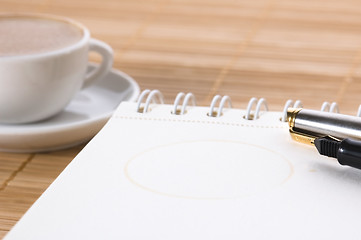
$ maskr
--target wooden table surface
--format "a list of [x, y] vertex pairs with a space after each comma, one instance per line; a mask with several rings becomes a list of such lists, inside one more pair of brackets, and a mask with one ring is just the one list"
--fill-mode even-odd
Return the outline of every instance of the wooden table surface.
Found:
[[[0, 0], [0, 12], [39, 12], [66, 16], [81, 22], [89, 28], [93, 37], [107, 42], [114, 48], [115, 54], [114, 68], [122, 70], [132, 76], [139, 84], [142, 89], [158, 89], [162, 91], [167, 103], [171, 103], [178, 92], [193, 92], [197, 98], [198, 105], [208, 105], [215, 94], [228, 95], [232, 98], [234, 108], [245, 108], [250, 97], [263, 97], [267, 99], [271, 110], [281, 111], [287, 99], [302, 100], [304, 107], [319, 109], [324, 101], [339, 103], [341, 113], [355, 114], [361, 102], [361, 2], [357, 0], [251, 0], [101, 0]], [[46, 153], [24, 154], [0, 153], [0, 237], [4, 236], [56, 177], [84, 146], [80, 146], [66, 150]], [[91, 59], [97, 61], [97, 57], [91, 55]]]

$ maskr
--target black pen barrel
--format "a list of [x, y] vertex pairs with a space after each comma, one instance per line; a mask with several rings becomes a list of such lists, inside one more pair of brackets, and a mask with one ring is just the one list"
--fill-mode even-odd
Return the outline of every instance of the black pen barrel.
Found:
[[354, 139], [345, 138], [341, 143], [337, 153], [337, 159], [339, 163], [343, 165], [347, 165], [356, 168], [361, 169], [361, 141], [353, 140]]

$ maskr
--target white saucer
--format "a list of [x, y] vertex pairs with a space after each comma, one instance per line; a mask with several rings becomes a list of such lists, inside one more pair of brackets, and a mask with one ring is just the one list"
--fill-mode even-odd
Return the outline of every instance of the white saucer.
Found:
[[[10, 125], [0, 124], [0, 151], [13, 152], [40, 152], [56, 150], [67, 148], [90, 140], [105, 124], [121, 101], [134, 101], [139, 94], [139, 86], [132, 78], [124, 73], [113, 69], [106, 77], [92, 86], [80, 91], [64, 111], [53, 117], [43, 121], [30, 124], [16, 125]], [[88, 69], [94, 68], [95, 64], [91, 64]]]

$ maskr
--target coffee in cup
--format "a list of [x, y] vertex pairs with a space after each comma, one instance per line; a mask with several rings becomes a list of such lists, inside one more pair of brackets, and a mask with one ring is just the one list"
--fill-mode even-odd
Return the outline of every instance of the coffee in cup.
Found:
[[[79, 90], [92, 84], [103, 77], [112, 68], [113, 54], [112, 49], [107, 44], [91, 38], [88, 30], [80, 24], [72, 20], [60, 17], [45, 15], [15, 14], [2, 14], [0, 20], [0, 123], [27, 123], [42, 120], [61, 112]], [[94, 71], [86, 75], [89, 51], [94, 51], [102, 55], [102, 62]]]
[[24, 17], [10, 17], [4, 18], [0, 18], [0, 42], [0, 56], [15, 56], [32, 54], [43, 53], [56, 50], [61, 49], [74, 44], [81, 40], [83, 36], [82, 30], [75, 26], [62, 21], [56, 21], [44, 18]]

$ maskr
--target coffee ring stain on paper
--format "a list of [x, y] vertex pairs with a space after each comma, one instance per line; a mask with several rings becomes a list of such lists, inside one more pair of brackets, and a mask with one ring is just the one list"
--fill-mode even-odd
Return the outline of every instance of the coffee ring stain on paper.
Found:
[[212, 199], [216, 200], [240, 198], [250, 196], [274, 189], [283, 184], [292, 177], [294, 170], [292, 163], [285, 157], [279, 153], [264, 147], [239, 141], [225, 140], [198, 140], [196, 141], [186, 141], [157, 146], [141, 152], [129, 159], [124, 168], [124, 173], [126, 177], [131, 183], [144, 190], [165, 196], [178, 198], [193, 199]]

